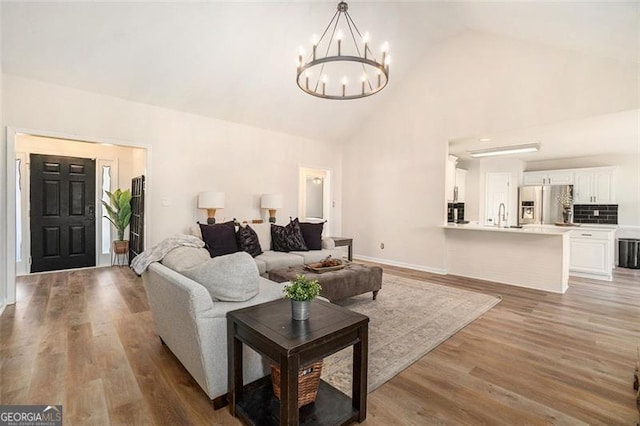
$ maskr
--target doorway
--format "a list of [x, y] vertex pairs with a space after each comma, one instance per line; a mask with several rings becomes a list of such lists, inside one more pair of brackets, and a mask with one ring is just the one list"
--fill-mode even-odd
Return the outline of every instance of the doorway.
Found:
[[324, 228], [325, 233], [328, 233], [330, 228], [331, 196], [331, 191], [330, 170], [300, 167], [299, 176], [299, 201], [298, 216], [301, 221], [314, 222], [328, 221]]
[[30, 199], [31, 273], [95, 266], [95, 179], [96, 161], [91, 159], [37, 154], [30, 154]]
[[[96, 266], [110, 266], [111, 229], [107, 224], [107, 219], [100, 220], [104, 213], [101, 209], [100, 196], [105, 189], [113, 190], [126, 182], [130, 182], [132, 177], [142, 175], [149, 176], [151, 169], [151, 145], [125, 142], [108, 139], [79, 136], [37, 130], [6, 127], [7, 147], [6, 165], [7, 169], [6, 200], [6, 223], [6, 269], [3, 271], [6, 285], [0, 289], [0, 312], [4, 306], [16, 303], [16, 276], [30, 273], [29, 261], [31, 248], [29, 209], [30, 194], [29, 175], [31, 153], [96, 159], [96, 174], [95, 209], [96, 225], [95, 234]], [[151, 180], [147, 179], [145, 187], [150, 188]]]
[[494, 173], [490, 172], [485, 174], [485, 225], [494, 225], [498, 223], [498, 213], [502, 203], [504, 205], [506, 222], [510, 224], [510, 205], [511, 173]]

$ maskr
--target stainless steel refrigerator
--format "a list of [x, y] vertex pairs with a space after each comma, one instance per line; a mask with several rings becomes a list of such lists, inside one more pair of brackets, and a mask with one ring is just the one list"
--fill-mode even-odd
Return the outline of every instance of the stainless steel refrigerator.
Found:
[[551, 224], [563, 222], [563, 210], [562, 206], [558, 200], [559, 196], [567, 193], [573, 197], [573, 185], [554, 185], [552, 186], [523, 186], [519, 187], [518, 205], [518, 225], [533, 224]]

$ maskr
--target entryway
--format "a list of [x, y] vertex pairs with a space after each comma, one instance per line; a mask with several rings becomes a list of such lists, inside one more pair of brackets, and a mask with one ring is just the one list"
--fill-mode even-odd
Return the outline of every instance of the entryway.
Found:
[[94, 159], [36, 154], [30, 154], [30, 210], [31, 262], [30, 273], [96, 266], [95, 252], [95, 175], [96, 163]]
[[[16, 275], [89, 267], [112, 265], [112, 241], [117, 236], [109, 221], [104, 217], [106, 213], [101, 201], [110, 201], [105, 191], [113, 191], [118, 188], [136, 190], [136, 199], [131, 201], [136, 208], [133, 244], [136, 254], [142, 251], [144, 239], [144, 177], [147, 165], [147, 149], [113, 144], [17, 133], [13, 136], [15, 164], [15, 181], [8, 184], [15, 186], [15, 240], [15, 269], [10, 278], [12, 282]], [[127, 230], [125, 239], [130, 238]]]

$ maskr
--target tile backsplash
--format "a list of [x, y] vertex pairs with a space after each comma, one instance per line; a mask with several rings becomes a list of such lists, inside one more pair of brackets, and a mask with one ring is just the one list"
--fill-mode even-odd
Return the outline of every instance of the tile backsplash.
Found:
[[583, 205], [575, 204], [573, 207], [574, 211], [573, 218], [574, 223], [595, 224], [618, 224], [618, 205]]

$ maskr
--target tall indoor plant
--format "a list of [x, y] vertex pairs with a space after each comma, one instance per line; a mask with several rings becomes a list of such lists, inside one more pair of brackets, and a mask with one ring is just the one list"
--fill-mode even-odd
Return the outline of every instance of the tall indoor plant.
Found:
[[105, 191], [109, 198], [109, 204], [103, 200], [102, 203], [107, 213], [106, 217], [112, 224], [117, 232], [117, 240], [113, 242], [114, 252], [120, 254], [128, 252], [128, 241], [124, 240], [124, 234], [125, 230], [130, 223], [131, 217], [131, 193], [129, 189], [123, 191], [118, 188], [113, 192]]

